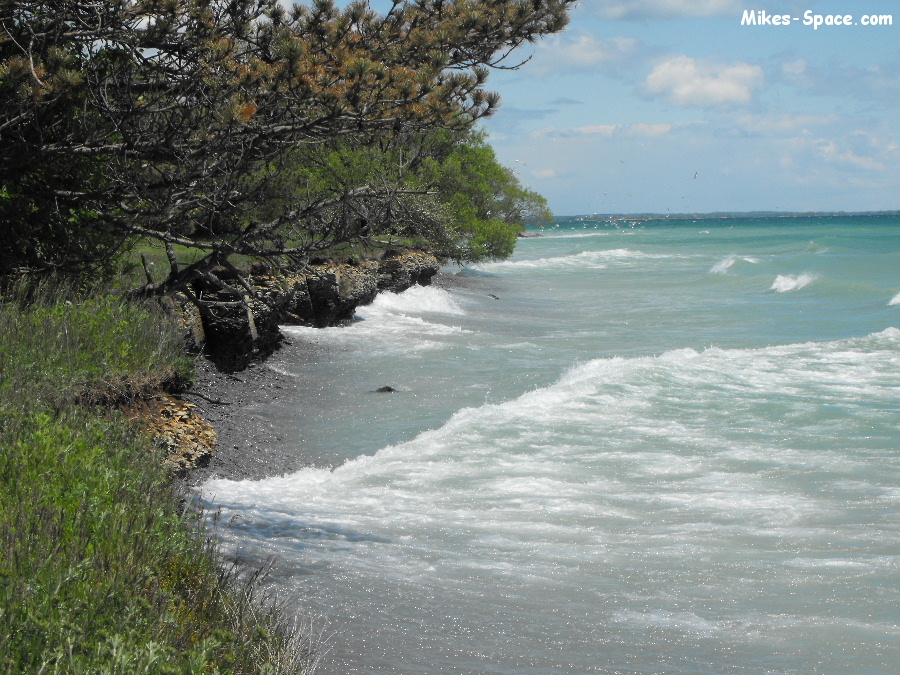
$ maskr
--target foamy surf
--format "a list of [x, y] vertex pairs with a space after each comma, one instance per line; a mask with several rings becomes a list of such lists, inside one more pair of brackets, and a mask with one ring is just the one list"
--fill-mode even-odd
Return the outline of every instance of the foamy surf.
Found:
[[357, 308], [356, 320], [347, 325], [321, 329], [309, 327], [285, 326], [281, 328], [286, 335], [300, 338], [320, 344], [325, 343], [346, 348], [369, 352], [373, 355], [406, 351], [430, 350], [441, 347], [445, 339], [472, 332], [457, 324], [466, 311], [447, 290], [431, 287], [415, 286], [401, 293], [380, 293], [372, 304]]
[[[881, 515], [896, 506], [889, 488], [898, 477], [884, 449], [893, 428], [900, 330], [890, 329], [863, 338], [756, 349], [682, 349], [647, 357], [597, 359], [573, 367], [555, 383], [506, 402], [459, 410], [444, 425], [329, 470], [314, 469], [256, 482], [211, 481], [203, 489], [221, 504], [224, 518], [243, 515], [224, 536], [232, 542], [257, 540], [267, 554], [286, 561], [273, 574], [300, 598], [317, 597], [318, 573], [310, 575], [307, 560], [343, 580], [342, 595], [314, 606], [351, 631], [358, 634], [358, 617], [367, 617], [365, 641], [399, 672], [429, 673], [435, 658], [458, 664], [455, 651], [446, 649], [449, 618], [463, 613], [468, 620], [449, 631], [463, 645], [472, 622], [478, 627], [478, 644], [504, 654], [513, 647], [509, 635], [529, 644], [529, 661], [548, 669], [564, 646], [574, 672], [586, 672], [599, 640], [625, 661], [640, 652], [617, 651], [646, 630], [664, 631], [668, 641], [688, 651], [702, 649], [706, 640], [727, 641], [737, 653], [781, 650], [787, 617], [800, 640], [812, 639], [827, 622], [830, 645], [873, 644], [897, 632], [892, 623], [872, 620], [834, 608], [794, 607], [797, 584], [826, 593], [849, 583], [845, 570], [859, 569], [852, 587], [889, 576], [898, 561], [892, 550], [895, 530]], [[410, 614], [424, 652], [391, 662], [394, 641], [404, 639]], [[857, 447], [851, 456], [830, 442], [836, 423]], [[465, 657], [455, 672], [485, 672]], [[874, 461], [882, 471], [857, 480]], [[810, 578], [808, 561], [825, 561]], [[884, 565], [862, 551], [877, 548]], [[483, 606], [500, 584], [503, 595]], [[797, 567], [797, 550], [804, 550], [804, 567]], [[852, 622], [852, 638], [839, 633]]]
[[[621, 465], [632, 478], [667, 479], [694, 483], [698, 491], [661, 491], [652, 501], [665, 508], [697, 508], [705, 519], [714, 513], [758, 515], [769, 525], [806, 509], [803, 500], [771, 492], [767, 497], [735, 498], [747, 488], [726, 478], [733, 470], [731, 452], [738, 451], [737, 457], [787, 469], [794, 467], [803, 446], [810, 448], [803, 464], [826, 467], [832, 452], [821, 442], [834, 418], [816, 406], [838, 404], [841, 416], [860, 415], [861, 432], [869, 426], [870, 410], [894, 404], [900, 330], [892, 328], [864, 338], [747, 350], [676, 350], [654, 357], [599, 359], [571, 368], [556, 384], [529, 392], [511, 401], [460, 410], [440, 428], [426, 431], [410, 442], [381, 449], [372, 456], [357, 457], [332, 470], [304, 469], [296, 474], [254, 482], [211, 481], [203, 489], [234, 506], [288, 511], [312, 503], [346, 522], [368, 521], [368, 527], [393, 529], [400, 522], [418, 523], [423, 516], [457, 522], [493, 507], [507, 510], [500, 520], [533, 520], [521, 507], [550, 498], [561, 512], [571, 513], [606, 497], [593, 494], [594, 482], [582, 480], [586, 465]], [[623, 474], [604, 479], [608, 488], [618, 482], [628, 493], [637, 488]], [[391, 521], [377, 526], [370, 513], [378, 500], [378, 514], [391, 513]], [[639, 452], [640, 466], [628, 459], [631, 452]], [[782, 452], [774, 453], [772, 443], [782, 444]], [[664, 469], [664, 463], [676, 468], [674, 474]], [[843, 460], [847, 468], [858, 460]], [[729, 483], [736, 493], [728, 496]]]
[[604, 269], [613, 264], [626, 264], [638, 261], [682, 257], [677, 255], [667, 254], [647, 253], [639, 250], [621, 249], [598, 251], [587, 251], [575, 254], [530, 260], [505, 261], [488, 263], [481, 263], [471, 266], [475, 269], [483, 271], [497, 272], [515, 269], [532, 269], [536, 270], [565, 268]]
[[798, 290], [807, 286], [820, 277], [817, 274], [806, 273], [798, 275], [778, 275], [769, 290], [779, 293], [784, 293]]
[[370, 308], [360, 308], [360, 313], [364, 316], [372, 310], [406, 314], [425, 314], [430, 313], [456, 315], [463, 315], [464, 311], [450, 293], [446, 290], [429, 286], [414, 286], [401, 293], [383, 292], [376, 297]]

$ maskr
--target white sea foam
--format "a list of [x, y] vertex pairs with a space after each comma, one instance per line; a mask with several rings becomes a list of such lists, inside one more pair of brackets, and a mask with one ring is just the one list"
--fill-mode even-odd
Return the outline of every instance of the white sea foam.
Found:
[[[766, 473], [756, 478], [734, 472], [735, 463], [756, 462], [772, 471], [783, 465], [795, 470], [789, 446], [782, 455], [772, 452], [771, 438], [782, 437], [781, 443], [805, 443], [828, 429], [833, 420], [821, 414], [821, 404], [841, 403], [841, 415], [853, 414], [855, 402], [891, 404], [895, 383], [896, 350], [900, 344], [900, 330], [892, 328], [867, 338], [752, 350], [675, 350], [656, 357], [597, 359], [570, 369], [556, 384], [529, 392], [512, 401], [459, 410], [443, 427], [425, 432], [415, 439], [348, 462], [334, 470], [306, 469], [295, 475], [252, 483], [211, 482], [205, 489], [236, 500], [290, 510], [308, 499], [329, 507], [349, 521], [371, 518], [370, 506], [392, 514], [392, 520], [414, 522], [427, 513], [429, 519], [464, 520], [470, 510], [501, 509], [507, 518], [521, 506], [545, 511], [553, 503], [564, 510], [597, 500], [594, 487], [579, 477], [588, 462], [594, 468], [587, 473], [600, 476], [596, 463], [613, 465], [638, 482], [668, 476], [671, 484], [651, 499], [664, 511], [694, 511], [700, 519], [742, 516], [765, 527], [786, 526], [809, 517], [822, 508], [817, 499], [766, 489]], [[737, 461], [725, 452], [739, 439], [744, 456]], [[658, 456], [662, 465], [680, 466], [677, 472], [669, 473], [653, 468]], [[816, 464], [816, 452], [809, 451], [803, 461]], [[821, 403], [811, 409], [805, 403], [812, 397]], [[521, 512], [514, 520], [535, 518]]]
[[770, 288], [770, 290], [780, 293], [790, 292], [804, 288], [820, 277], [816, 274], [808, 273], [804, 273], [799, 275], [778, 275]]
[[356, 317], [358, 321], [342, 326], [321, 329], [309, 327], [285, 326], [281, 329], [286, 335], [304, 338], [312, 342], [325, 343], [368, 351], [373, 354], [434, 349], [442, 345], [442, 339], [473, 332], [452, 323], [442, 323], [448, 319], [454, 321], [465, 314], [465, 310], [447, 290], [430, 287], [415, 286], [401, 293], [380, 293], [372, 304], [357, 308]]
[[[855, 231], [841, 235], [860, 255], [808, 265], [807, 240], [837, 241], [829, 231], [755, 227], [732, 240], [724, 228], [713, 238], [659, 226], [627, 237], [524, 242], [516, 259], [494, 268], [503, 279], [479, 278], [479, 288], [495, 283], [503, 302], [483, 302], [468, 290], [405, 304], [375, 302], [345, 329], [310, 330], [308, 340], [343, 341], [353, 349], [324, 349], [323, 386], [335, 389], [337, 401], [353, 400], [313, 430], [315, 409], [296, 409], [296, 425], [319, 442], [333, 469], [311, 468], [287, 476], [254, 482], [210, 482], [205, 488], [223, 507], [222, 523], [243, 516], [223, 531], [227, 553], [277, 557], [272, 578], [283, 597], [330, 619], [337, 628], [332, 659], [322, 675], [472, 673], [660, 671], [703, 674], [789, 672], [892, 672], [898, 628], [890, 594], [897, 585], [898, 430], [896, 424], [900, 339], [894, 310], [896, 250], [870, 257], [871, 242]], [[820, 271], [829, 283], [789, 297], [754, 293], [757, 284], [698, 283], [714, 263], [733, 256], [727, 275], [747, 271], [756, 254], [786, 271]], [[361, 381], [407, 386], [398, 396], [347, 396]], [[649, 251], [669, 253], [687, 262], [626, 256]], [[598, 275], [580, 273], [584, 263], [608, 267]], [[463, 314], [440, 310], [448, 298]], [[834, 335], [861, 335], [826, 343]]]
[[889, 306], [900, 306], [900, 292], [899, 292], [888, 302]]
[[612, 249], [599, 251], [587, 251], [570, 255], [528, 260], [519, 260], [484, 263], [473, 265], [474, 269], [493, 272], [512, 269], [549, 269], [573, 267], [591, 269], [605, 269], [611, 264], [627, 264], [643, 260], [673, 258], [683, 257], [676, 254], [663, 254], [649, 253], [627, 249]]
[[[277, 575], [299, 597], [318, 597], [317, 575], [308, 573], [311, 559], [348, 587], [327, 610], [353, 621], [369, 616], [366, 630], [391, 631], [390, 626], [413, 613], [417, 640], [443, 636], [448, 615], [462, 611], [469, 621], [478, 621], [482, 598], [492, 598], [484, 636], [511, 631], [533, 643], [558, 630], [569, 637], [581, 630], [588, 641], [609, 631], [651, 629], [699, 639], [746, 641], [748, 633], [776, 641], [796, 584], [819, 585], [826, 594], [853, 569], [885, 578], [894, 566], [855, 566], [845, 551], [891, 547], [894, 531], [868, 513], [897, 475], [887, 462], [879, 475], [869, 469], [885, 452], [876, 442], [846, 453], [831, 443], [838, 424], [841, 438], [868, 437], [894, 425], [900, 329], [890, 328], [873, 335], [827, 343], [809, 343], [753, 349], [675, 349], [656, 356], [594, 359], [572, 367], [555, 382], [508, 401], [459, 410], [443, 425], [330, 470], [311, 468], [290, 475], [253, 482], [210, 481], [203, 492], [216, 496], [225, 516], [243, 514], [225, 533], [226, 542], [258, 542], [260, 553], [282, 559]], [[876, 640], [887, 628], [860, 620], [855, 629]], [[792, 629], [805, 634], [820, 618], [804, 614]], [[840, 541], [847, 564], [814, 563], [835, 559], [834, 540]], [[746, 616], [764, 600], [773, 609]], [[784, 541], [796, 552], [782, 560]], [[581, 613], [573, 624], [568, 606]], [[586, 591], [597, 600], [583, 604]]]
[[710, 273], [715, 274], [723, 274], [727, 272], [735, 263], [737, 259], [735, 256], [730, 256], [718, 262], [710, 269]]
[[456, 315], [463, 315], [464, 311], [450, 293], [446, 290], [430, 286], [420, 286], [416, 285], [401, 293], [384, 292], [375, 297], [372, 307], [376, 309], [405, 314], [417, 314], [432, 313]]

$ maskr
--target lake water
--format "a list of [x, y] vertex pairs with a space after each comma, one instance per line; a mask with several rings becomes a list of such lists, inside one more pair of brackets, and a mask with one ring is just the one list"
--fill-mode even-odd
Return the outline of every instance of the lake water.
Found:
[[[329, 635], [318, 674], [701, 674], [898, 675], [900, 646], [900, 224], [897, 217], [816, 217], [561, 224], [522, 241], [511, 260], [450, 269], [446, 284], [381, 295], [348, 326], [324, 329], [284, 328], [292, 343], [267, 364], [295, 380], [297, 388], [253, 411], [279, 427], [282, 449], [310, 458], [314, 465], [295, 474], [253, 482], [211, 481], [203, 493], [231, 524], [220, 532], [227, 553], [254, 561], [276, 556], [271, 580], [292, 609]], [[383, 384], [397, 388], [394, 394], [372, 393]]]

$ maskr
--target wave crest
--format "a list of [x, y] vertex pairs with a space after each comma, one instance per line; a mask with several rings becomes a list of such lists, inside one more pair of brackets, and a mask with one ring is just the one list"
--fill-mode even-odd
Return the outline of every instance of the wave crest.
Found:
[[715, 274], [722, 274], [726, 273], [728, 269], [732, 267], [737, 260], [735, 256], [730, 256], [718, 262], [710, 269], [710, 273]]
[[383, 292], [378, 295], [372, 304], [373, 308], [404, 314], [435, 313], [455, 315], [463, 315], [464, 311], [447, 291], [439, 288], [420, 286], [414, 286], [401, 293]]
[[485, 263], [473, 266], [475, 270], [490, 271], [501, 269], [549, 269], [571, 267], [602, 269], [606, 268], [609, 263], [627, 263], [638, 260], [649, 259], [678, 258], [683, 256], [671, 254], [657, 254], [628, 249], [612, 249], [599, 251], [587, 251], [575, 254], [530, 260], [505, 261], [490, 263]]
[[820, 277], [819, 275], [810, 273], [804, 273], [799, 275], [778, 275], [769, 290], [781, 293], [794, 291], [805, 287]]

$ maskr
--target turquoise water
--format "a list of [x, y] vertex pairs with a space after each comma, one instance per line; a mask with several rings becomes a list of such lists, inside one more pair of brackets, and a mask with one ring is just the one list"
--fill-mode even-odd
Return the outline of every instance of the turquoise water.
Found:
[[[293, 342], [268, 365], [296, 379], [297, 391], [253, 410], [279, 427], [284, 449], [312, 458], [315, 466], [287, 476], [252, 482], [211, 481], [203, 490], [233, 523], [221, 533], [230, 553], [254, 560], [276, 555], [272, 579], [281, 597], [328, 636], [319, 673], [481, 674], [612, 673], [896, 675], [900, 645], [900, 463], [900, 223], [896, 217], [820, 217], [562, 225], [521, 243], [510, 261], [450, 269], [447, 284], [382, 295], [348, 326], [321, 330], [286, 328]], [[370, 393], [386, 383], [400, 390], [392, 395]]]

